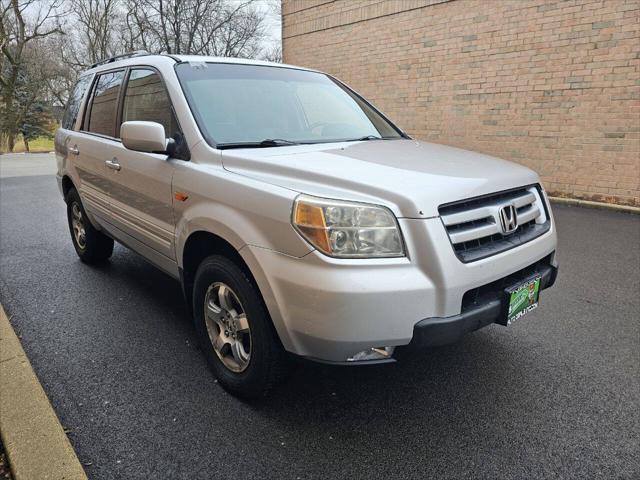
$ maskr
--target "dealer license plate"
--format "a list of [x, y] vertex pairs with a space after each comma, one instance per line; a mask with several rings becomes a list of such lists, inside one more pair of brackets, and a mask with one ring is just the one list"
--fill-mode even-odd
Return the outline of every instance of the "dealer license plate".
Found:
[[536, 277], [525, 282], [519, 285], [506, 290], [508, 297], [507, 326], [538, 307], [539, 297], [540, 277]]

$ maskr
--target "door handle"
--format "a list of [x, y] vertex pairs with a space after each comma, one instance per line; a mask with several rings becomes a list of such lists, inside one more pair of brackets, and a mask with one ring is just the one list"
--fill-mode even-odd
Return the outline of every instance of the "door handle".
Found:
[[111, 169], [118, 171], [121, 169], [121, 165], [118, 162], [117, 158], [114, 157], [112, 160], [109, 160], [105, 161], [106, 166]]
[[80, 152], [76, 144], [72, 147], [68, 147], [68, 149], [67, 149], [69, 153], [78, 156]]

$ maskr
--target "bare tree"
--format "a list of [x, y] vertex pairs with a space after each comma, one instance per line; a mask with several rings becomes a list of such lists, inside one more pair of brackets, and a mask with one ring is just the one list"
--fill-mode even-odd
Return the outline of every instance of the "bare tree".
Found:
[[115, 55], [121, 46], [118, 38], [121, 34], [119, 26], [121, 14], [119, 0], [67, 0], [73, 13], [70, 20], [71, 24], [66, 26], [67, 36], [69, 40], [65, 53], [67, 62], [79, 67], [85, 67], [103, 59]]
[[46, 1], [36, 0], [1, 0], [0, 9], [1, 13], [0, 24], [0, 49], [2, 53], [0, 67], [0, 91], [2, 95], [2, 123], [1, 127], [7, 138], [9, 150], [13, 150], [15, 143], [15, 137], [26, 114], [37, 94], [26, 87], [33, 87], [32, 81], [29, 77], [29, 63], [27, 57], [31, 46], [40, 40], [49, 36], [62, 33], [59, 22], [61, 13], [59, 9], [63, 0], [50, 0]]
[[271, 62], [282, 63], [282, 49], [280, 45], [275, 45], [263, 52], [262, 59]]
[[36, 117], [46, 115], [45, 110], [52, 105], [61, 106], [65, 104], [70, 91], [80, 72], [99, 60], [127, 51], [142, 49], [155, 53], [186, 54], [244, 57], [261, 57], [280, 62], [281, 50], [276, 45], [265, 50], [263, 43], [266, 38], [265, 25], [279, 10], [279, 0], [0, 0], [0, 132], [12, 150], [18, 132], [38, 132]]
[[129, 37], [125, 42], [130, 49], [141, 48], [153, 52], [229, 56], [253, 56], [259, 51], [260, 42], [264, 35], [263, 26], [263, 16], [258, 12], [256, 0], [249, 0], [234, 2], [227, 0], [126, 0], [126, 29]]
[[[274, 27], [281, 25], [281, 16], [282, 4], [281, 0], [264, 0], [263, 7], [264, 15], [269, 23]], [[263, 49], [260, 58], [267, 61], [281, 63], [282, 61], [282, 43], [280, 38], [271, 38], [271, 42], [267, 41], [267, 45]]]
[[47, 55], [40, 59], [41, 78], [46, 88], [47, 102], [60, 108], [65, 106], [69, 95], [73, 86], [76, 82], [80, 72], [87, 67], [81, 56], [78, 52], [78, 48], [73, 41], [71, 35], [53, 35], [42, 40], [39, 45], [44, 52], [57, 52], [56, 56]]

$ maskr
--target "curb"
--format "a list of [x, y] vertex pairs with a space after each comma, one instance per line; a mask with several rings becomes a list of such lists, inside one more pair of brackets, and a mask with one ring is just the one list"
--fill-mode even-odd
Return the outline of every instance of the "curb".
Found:
[[32, 367], [7, 317], [2, 305], [0, 305], [0, 434], [9, 462], [15, 480], [47, 479], [86, 480], [87, 477]]
[[549, 198], [552, 203], [555, 203], [582, 207], [609, 210], [623, 212], [634, 214], [640, 214], [640, 207], [636, 207], [624, 205], [613, 204], [591, 201], [570, 198], [550, 196]]

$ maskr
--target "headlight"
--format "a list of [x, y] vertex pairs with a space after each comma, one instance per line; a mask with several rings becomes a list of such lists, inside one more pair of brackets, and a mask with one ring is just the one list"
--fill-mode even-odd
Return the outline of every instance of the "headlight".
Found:
[[292, 223], [302, 236], [320, 251], [332, 257], [349, 258], [369, 258], [400, 257], [405, 255], [401, 234], [395, 217], [391, 211], [385, 207], [373, 205], [330, 200], [301, 195], [295, 200]]

